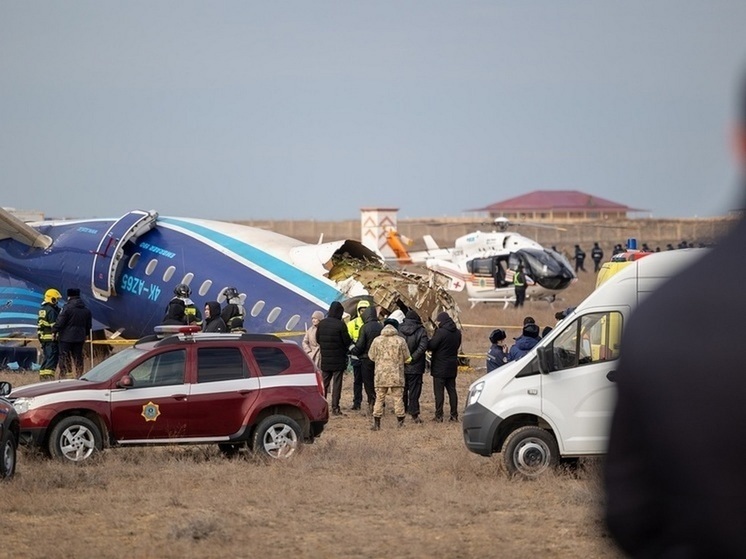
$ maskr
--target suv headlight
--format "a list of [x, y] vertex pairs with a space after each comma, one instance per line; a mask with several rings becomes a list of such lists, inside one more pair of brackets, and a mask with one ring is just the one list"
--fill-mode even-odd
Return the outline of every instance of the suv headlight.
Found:
[[482, 393], [485, 383], [483, 380], [472, 387], [469, 393], [468, 398], [467, 405], [471, 405], [477, 403]]
[[17, 399], [12, 403], [17, 413], [20, 415], [27, 412], [30, 406], [31, 399], [22, 397]]

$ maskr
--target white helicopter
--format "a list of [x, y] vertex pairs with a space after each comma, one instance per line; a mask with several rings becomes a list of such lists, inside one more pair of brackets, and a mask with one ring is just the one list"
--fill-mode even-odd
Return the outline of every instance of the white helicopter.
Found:
[[562, 228], [546, 224], [510, 222], [507, 218], [500, 217], [491, 222], [494, 231], [488, 232], [477, 231], [457, 238], [453, 248], [440, 248], [430, 235], [423, 236], [427, 250], [408, 254], [413, 263], [424, 263], [428, 269], [449, 277], [448, 290], [458, 292], [465, 290], [473, 307], [477, 302], [502, 302], [506, 308], [515, 298], [513, 276], [519, 264], [523, 264], [527, 279], [526, 300], [542, 300], [553, 301], [559, 292], [578, 279], [566, 257], [555, 250], [546, 248], [535, 241], [507, 229], [513, 225], [526, 225], [558, 229]]

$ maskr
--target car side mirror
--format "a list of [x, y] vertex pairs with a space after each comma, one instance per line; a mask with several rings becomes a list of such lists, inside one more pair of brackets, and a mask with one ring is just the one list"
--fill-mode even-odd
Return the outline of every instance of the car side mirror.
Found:
[[133, 378], [129, 375], [124, 375], [117, 383], [117, 387], [122, 388], [130, 388], [134, 386]]
[[10, 382], [5, 381], [1, 381], [0, 384], [0, 396], [5, 396], [9, 395], [12, 390], [12, 386]]
[[537, 347], [537, 354], [539, 369], [540, 373], [544, 374], [548, 374], [554, 370], [554, 363], [552, 345], [548, 346]]

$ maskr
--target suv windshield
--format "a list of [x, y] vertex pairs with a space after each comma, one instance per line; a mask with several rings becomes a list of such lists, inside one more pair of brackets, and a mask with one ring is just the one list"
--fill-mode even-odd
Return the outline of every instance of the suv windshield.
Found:
[[128, 365], [142, 356], [147, 352], [142, 349], [131, 347], [114, 354], [94, 367], [87, 373], [79, 378], [91, 382], [101, 382], [109, 379]]

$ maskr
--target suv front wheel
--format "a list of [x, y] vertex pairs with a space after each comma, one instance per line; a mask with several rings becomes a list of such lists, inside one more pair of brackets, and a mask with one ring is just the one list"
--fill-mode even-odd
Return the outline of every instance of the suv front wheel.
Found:
[[17, 455], [17, 442], [14, 433], [9, 430], [5, 430], [5, 432], [0, 443], [0, 479], [5, 478], [9, 478], [13, 476], [15, 472]]
[[272, 415], [261, 421], [255, 431], [253, 449], [261, 456], [279, 459], [288, 459], [301, 451], [302, 443], [302, 430], [296, 421], [284, 415]]
[[72, 416], [63, 419], [53, 428], [49, 440], [49, 451], [52, 457], [75, 462], [81, 462], [89, 458], [95, 452], [101, 451], [103, 447], [101, 432], [94, 422], [85, 417], [79, 416]]

